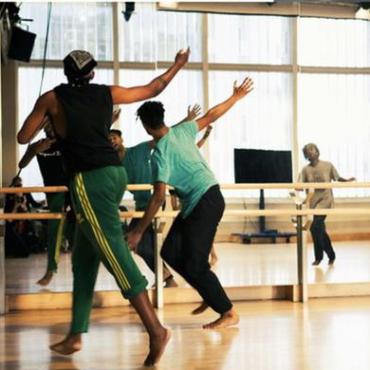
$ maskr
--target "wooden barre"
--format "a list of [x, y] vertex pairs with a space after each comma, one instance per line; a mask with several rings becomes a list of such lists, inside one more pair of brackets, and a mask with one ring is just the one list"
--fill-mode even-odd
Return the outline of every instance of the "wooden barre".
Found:
[[289, 189], [293, 190], [318, 189], [344, 188], [370, 188], [370, 182], [332, 182], [326, 183], [274, 183], [236, 184], [231, 183], [229, 184], [220, 184], [221, 189], [226, 190], [237, 190], [235, 189], [244, 190], [272, 189]]
[[[325, 209], [305, 209], [301, 210], [293, 209], [278, 209], [270, 210], [272, 209], [257, 210], [259, 209], [251, 210], [226, 210], [224, 213], [224, 217], [231, 216], [237, 216], [241, 217], [246, 216], [300, 216], [323, 215], [370, 215], [370, 208], [364, 208], [347, 208]], [[4, 213], [0, 214], [0, 220], [23, 220], [28, 219], [32, 220], [61, 219], [66, 214], [60, 213], [50, 213], [46, 212], [44, 213]], [[129, 212], [120, 212], [119, 214], [121, 218], [141, 218], [145, 212], [127, 211]], [[177, 211], [160, 211], [155, 216], [155, 218], [173, 218], [177, 216], [179, 212]]]
[[[301, 216], [324, 215], [370, 215], [370, 208], [364, 208], [347, 208], [325, 209], [306, 209], [298, 210], [294, 208], [290, 209], [265, 209], [261, 210], [257, 209], [249, 210], [226, 210], [223, 215], [223, 217], [232, 216], [246, 217], [255, 216], [257, 217], [262, 216]], [[178, 211], [161, 211], [156, 214], [155, 218], [172, 218], [177, 216]], [[143, 216], [144, 212], [120, 212], [121, 217], [126, 217], [139, 218]]]
[[62, 218], [66, 215], [62, 213], [52, 213], [46, 212], [44, 213], [1, 213], [0, 216], [0, 220], [41, 220], [56, 219], [60, 219]]
[[[280, 189], [282, 190], [287, 189], [291, 190], [320, 189], [345, 188], [370, 188], [370, 182], [334, 182], [330, 183], [273, 183], [239, 184], [220, 184], [221, 190], [239, 190]], [[11, 193], [33, 193], [42, 192], [46, 193], [61, 192], [67, 192], [68, 190], [67, 186], [50, 186], [42, 187], [38, 186], [36, 187], [6, 187], [0, 188], [0, 193], [4, 194]], [[127, 185], [127, 191], [143, 191], [152, 190], [153, 186], [149, 184], [131, 184]], [[172, 189], [174, 188], [168, 185], [167, 189]]]
[[0, 188], [0, 193], [2, 194], [13, 193], [11, 194], [22, 193], [36, 193], [41, 192], [48, 193], [67, 192], [68, 188], [65, 186], [49, 186], [45, 187], [8, 187]]
[[[41, 192], [48, 193], [63, 192], [67, 192], [68, 188], [65, 186], [46, 186], [42, 187], [40, 186], [37, 186], [33, 187], [6, 187], [0, 188], [0, 192], [1, 194], [14, 193], [12, 194], [21, 193], [37, 193]], [[150, 190], [154, 187], [153, 186], [148, 184], [142, 184], [138, 185], [129, 185], [127, 186], [127, 190], [132, 191], [137, 191]]]

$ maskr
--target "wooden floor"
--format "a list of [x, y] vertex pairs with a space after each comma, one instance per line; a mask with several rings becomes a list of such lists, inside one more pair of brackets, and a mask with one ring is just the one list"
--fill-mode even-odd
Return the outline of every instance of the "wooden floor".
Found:
[[[246, 286], [297, 284], [296, 259], [296, 248], [294, 244], [251, 244], [219, 243], [215, 245], [219, 260], [214, 269], [224, 286]], [[331, 282], [335, 283], [352, 282], [370, 282], [370, 241], [335, 242], [337, 257], [334, 267], [329, 267], [325, 259], [319, 267], [313, 267], [309, 264], [313, 261], [312, 245], [308, 246], [308, 277], [309, 283], [316, 283]], [[71, 291], [72, 281], [70, 254], [62, 254], [58, 273], [46, 290], [40, 287], [34, 283], [45, 273], [46, 255], [34, 255], [24, 259], [6, 259], [6, 288], [7, 294], [24, 293], [33, 293], [43, 291]], [[96, 286], [96, 290], [117, 290], [116, 283], [102, 265]], [[140, 268], [147, 277], [151, 285], [153, 282], [153, 275], [140, 258], [135, 256]], [[187, 285], [180, 277], [175, 276], [181, 287]]]
[[[189, 315], [192, 305], [168, 305], [159, 315], [173, 333], [172, 339], [162, 360], [156, 369], [161, 370], [316, 370], [370, 370], [370, 298], [332, 298], [330, 299], [314, 299], [305, 305], [286, 301], [264, 301], [235, 304], [242, 318], [238, 327], [214, 331], [207, 331], [200, 328], [201, 324], [213, 319], [215, 315], [210, 311], [198, 317]], [[142, 369], [141, 364], [145, 357], [147, 349], [147, 337], [136, 315], [130, 307], [97, 309], [93, 310], [90, 332], [84, 336], [84, 349], [70, 357], [64, 357], [52, 354], [47, 346], [61, 339], [68, 328], [69, 311], [54, 310], [45, 312], [31, 311], [11, 313], [0, 318], [0, 370], [117, 370], [121, 369], [134, 370]]]

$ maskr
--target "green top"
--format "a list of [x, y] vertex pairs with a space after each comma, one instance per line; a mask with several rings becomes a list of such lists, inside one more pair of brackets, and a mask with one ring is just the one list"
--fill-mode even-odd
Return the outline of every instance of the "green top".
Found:
[[162, 182], [173, 186], [181, 201], [182, 206], [181, 213], [183, 218], [187, 217], [197, 204], [200, 199], [207, 191], [211, 187], [217, 184], [217, 180], [200, 152], [195, 142], [196, 135], [198, 131], [198, 124], [194, 121], [189, 121], [170, 128], [167, 134], [160, 139], [156, 144], [152, 157], [153, 182]]
[[[147, 142], [143, 142], [133, 147], [127, 148], [122, 164], [126, 169], [128, 177], [128, 184], [152, 184], [152, 177], [150, 159], [151, 161], [151, 148], [148, 140]], [[151, 197], [151, 191], [131, 191], [134, 197], [135, 205], [135, 210], [140, 211], [145, 210], [149, 201]]]

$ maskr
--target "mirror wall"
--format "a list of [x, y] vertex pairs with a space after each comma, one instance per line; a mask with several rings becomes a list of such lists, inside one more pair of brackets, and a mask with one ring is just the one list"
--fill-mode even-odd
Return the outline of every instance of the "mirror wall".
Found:
[[[124, 5], [109, 3], [53, 3], [50, 25], [50, 38], [54, 41], [48, 45], [46, 67], [42, 90], [46, 91], [64, 81], [61, 60], [71, 49], [86, 49], [92, 52], [99, 63], [96, 73], [96, 83], [131, 85], [145, 84], [168, 67], [179, 49], [191, 46], [191, 55], [187, 68], [180, 72], [159, 98], [166, 107], [166, 123], [172, 125], [185, 117], [189, 105], [200, 104], [204, 111], [226, 98], [231, 93], [234, 79], [240, 81], [247, 75], [253, 77], [255, 89], [243, 104], [237, 105], [217, 122], [207, 142], [201, 150], [221, 184], [234, 183], [234, 148], [292, 151], [292, 180], [296, 179], [306, 162], [300, 150], [306, 143], [313, 142], [320, 148], [321, 158], [333, 162], [343, 178], [354, 176], [359, 182], [370, 179], [367, 144], [370, 130], [368, 123], [370, 86], [369, 81], [370, 56], [366, 51], [370, 42], [369, 21], [263, 16], [250, 16], [158, 11], [154, 3], [136, 3], [135, 12], [127, 23], [120, 14]], [[215, 240], [215, 249], [218, 258], [214, 269], [225, 286], [257, 286], [290, 285], [297, 283], [295, 239], [253, 237], [245, 244], [239, 234], [260, 232], [259, 217], [224, 216]], [[326, 259], [319, 267], [312, 268], [313, 254], [311, 239], [308, 234], [308, 273], [310, 282], [369, 281], [366, 265], [370, 255], [368, 217], [355, 215], [349, 218], [344, 216], [328, 217], [326, 224], [339, 255], [334, 268], [327, 265]], [[61, 253], [58, 272], [46, 287], [35, 284], [46, 271], [46, 253], [32, 253], [26, 258], [10, 258], [6, 260], [7, 292], [71, 291], [71, 254], [67, 251]], [[18, 65], [18, 128], [31, 110], [39, 92], [42, 71], [40, 62], [43, 55], [47, 17], [47, 3], [22, 3], [21, 17], [34, 19], [29, 28], [38, 35], [31, 63]], [[122, 106], [121, 118], [114, 126], [122, 130], [125, 146], [130, 147], [149, 138], [136, 119], [137, 104]], [[227, 209], [257, 209], [259, 205], [259, 191], [224, 190]], [[352, 207], [368, 204], [368, 189], [345, 189], [334, 192], [337, 206]], [[287, 190], [265, 192], [265, 207], [275, 209], [295, 207]], [[265, 229], [294, 233], [294, 227], [289, 216], [265, 218]], [[24, 186], [43, 185], [35, 159], [22, 173]], [[102, 267], [96, 286], [97, 290], [116, 290], [115, 282]], [[140, 257], [134, 257], [152, 285], [153, 274]], [[129, 209], [135, 208], [132, 197], [127, 191], [123, 203]], [[19, 146], [19, 158], [24, 154], [25, 146]], [[183, 280], [175, 275], [178, 285], [184, 286]], [[34, 194], [37, 201], [44, 199], [42, 194]], [[170, 209], [170, 198], [165, 209]], [[112, 21], [116, 15], [119, 23]]]

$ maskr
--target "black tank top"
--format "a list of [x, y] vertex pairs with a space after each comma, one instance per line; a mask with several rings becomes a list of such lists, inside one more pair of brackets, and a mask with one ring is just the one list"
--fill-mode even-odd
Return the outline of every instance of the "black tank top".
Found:
[[47, 186], [55, 186], [68, 185], [68, 180], [64, 168], [62, 160], [62, 155], [58, 143], [54, 143], [48, 150], [37, 154], [37, 159], [42, 177], [43, 177], [44, 185]]
[[59, 138], [61, 150], [66, 171], [70, 177], [76, 173], [112, 165], [120, 165], [118, 154], [112, 146], [108, 138], [112, 118], [113, 104], [110, 89], [107, 85], [88, 84], [81, 86], [73, 86], [66, 84], [62, 84], [53, 89], [59, 101], [62, 104], [66, 120], [66, 138]]

